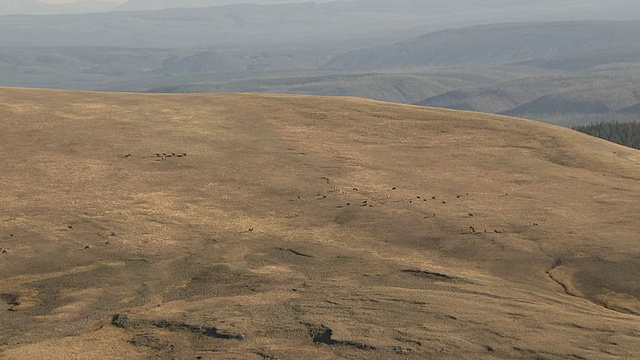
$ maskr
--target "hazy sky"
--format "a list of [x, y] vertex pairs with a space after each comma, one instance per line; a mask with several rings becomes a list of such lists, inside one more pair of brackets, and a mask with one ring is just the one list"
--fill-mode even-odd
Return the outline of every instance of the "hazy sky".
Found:
[[[84, 0], [39, 0], [40, 2], [45, 3], [54, 4], [71, 3], [80, 2]], [[277, 3], [289, 3], [302, 2], [326, 2], [329, 0], [283, 0], [279, 1], [271, 1]], [[262, 1], [243, 0], [239, 0], [235, 1], [231, 0], [229, 1], [225, 1], [225, 3], [250, 3], [254, 2], [259, 3]], [[91, 0], [94, 1], [105, 2], [118, 3], [122, 4], [127, 2], [129, 0]]]
[[[68, 3], [80, 2], [82, 0], [39, 0], [40, 2], [45, 3], [55, 4]], [[103, 2], [120, 3], [124, 3], [128, 1], [126, 0], [92, 0], [95, 1]]]

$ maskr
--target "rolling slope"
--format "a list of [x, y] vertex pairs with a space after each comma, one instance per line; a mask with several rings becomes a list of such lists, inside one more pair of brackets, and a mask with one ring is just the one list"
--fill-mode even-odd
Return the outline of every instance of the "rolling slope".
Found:
[[640, 241], [640, 152], [563, 128], [504, 116], [392, 104], [354, 98], [331, 98], [269, 94], [177, 95], [106, 93], [0, 88], [0, 205], [0, 355], [3, 359], [60, 358], [73, 359], [146, 358], [251, 359], [350, 358], [354, 359], [633, 358], [640, 354]]

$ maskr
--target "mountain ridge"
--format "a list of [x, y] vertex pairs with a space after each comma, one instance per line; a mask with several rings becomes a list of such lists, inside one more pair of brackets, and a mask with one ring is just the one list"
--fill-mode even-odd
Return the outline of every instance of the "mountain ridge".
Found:
[[604, 52], [623, 49], [627, 52], [640, 52], [639, 44], [633, 39], [633, 34], [640, 30], [640, 21], [617, 22], [595, 21], [564, 21], [562, 22], [543, 22], [509, 23], [482, 25], [449, 30], [442, 30], [391, 45], [364, 49], [343, 53], [326, 64], [325, 68], [378, 68], [471, 65], [501, 65], [524, 62], [533, 59], [541, 59], [579, 53]]
[[[239, 2], [232, 0], [129, 0], [113, 10], [118, 11], [141, 11], [158, 10], [176, 8], [196, 8], [215, 7], [236, 4]], [[307, 0], [253, 0], [245, 2], [258, 5], [272, 5], [296, 3], [312, 2]], [[315, 3], [331, 2], [331, 0], [314, 0]]]
[[557, 123], [571, 122], [573, 118], [588, 115], [594, 118], [601, 116], [603, 121], [610, 116], [618, 115], [622, 116], [630, 114], [632, 104], [637, 103], [637, 82], [639, 78], [634, 71], [635, 67], [630, 67], [628, 72], [624, 70], [617, 75], [606, 70], [598, 71], [577, 72], [563, 76], [545, 76], [504, 81], [489, 85], [449, 91], [415, 103], [420, 105], [503, 114], [541, 120], [552, 120], [555, 116]]

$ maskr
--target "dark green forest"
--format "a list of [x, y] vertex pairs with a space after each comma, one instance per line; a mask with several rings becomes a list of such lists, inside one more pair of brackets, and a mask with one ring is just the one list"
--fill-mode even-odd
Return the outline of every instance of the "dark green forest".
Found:
[[633, 122], [618, 122], [608, 121], [594, 124], [574, 126], [572, 129], [594, 136], [613, 142], [633, 148], [640, 149], [640, 123], [635, 121]]

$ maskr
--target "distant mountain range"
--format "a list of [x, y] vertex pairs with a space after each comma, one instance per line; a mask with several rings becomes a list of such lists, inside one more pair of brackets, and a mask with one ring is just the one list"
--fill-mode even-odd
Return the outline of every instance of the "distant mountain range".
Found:
[[497, 65], [536, 60], [530, 63], [540, 66], [562, 68], [571, 68], [597, 65], [609, 62], [637, 61], [640, 50], [640, 43], [637, 36], [640, 32], [640, 21], [620, 22], [603, 22], [585, 21], [583, 22], [515, 23], [486, 25], [435, 32], [396, 44], [352, 51], [342, 54], [326, 64], [326, 68], [344, 69], [349, 68], [397, 68], [462, 65], [468, 66], [487, 65]]
[[[396, 41], [431, 30], [433, 25], [426, 24], [422, 16], [411, 14], [382, 14], [364, 11], [353, 13], [343, 11], [342, 3], [331, 3], [324, 6], [320, 4], [305, 3], [267, 6], [249, 4], [202, 8], [186, 8], [146, 11], [111, 12], [76, 15], [59, 15], [37, 16], [14, 15], [0, 17], [0, 46], [48, 46], [159, 47], [165, 48], [208, 47], [243, 47], [254, 48], [258, 46], [274, 47], [307, 47], [311, 48], [348, 42], [345, 48]], [[379, 27], [381, 19], [387, 24], [384, 28]]]
[[636, 104], [632, 106], [621, 110], [619, 112], [623, 114], [639, 115], [640, 116], [639, 104]]
[[483, 86], [454, 90], [422, 100], [415, 104], [419, 105], [502, 114], [534, 119], [553, 119], [558, 124], [568, 125], [580, 118], [587, 116], [608, 119], [618, 117], [629, 120], [629, 115], [638, 115], [637, 87], [640, 82], [640, 68], [636, 66], [623, 71], [607, 69], [576, 73], [572, 75], [534, 77], [505, 81]]
[[[370, 0], [268, 5], [247, 4], [198, 8], [183, 8], [190, 6], [222, 3], [214, 0], [164, 1], [137, 0], [118, 7], [119, 11], [73, 15], [58, 15], [36, 16], [16, 15], [0, 17], [0, 46], [97, 46], [120, 47], [238, 47], [277, 46], [317, 48], [327, 46], [349, 50], [397, 42], [428, 33], [432, 34], [403, 43], [347, 54], [332, 64], [339, 67], [372, 67], [400, 64], [413, 65], [416, 57], [431, 56], [423, 44], [435, 45], [431, 62], [446, 63], [449, 56], [479, 58], [481, 62], [491, 61], [493, 46], [519, 35], [519, 24], [526, 21], [577, 20], [588, 18], [610, 20], [628, 17], [640, 20], [640, 2], [612, 0], [604, 5], [601, 1], [587, 0], [578, 3], [569, 0], [529, 2], [496, 0], [491, 2], [492, 6], [473, 0], [446, 2], [431, 0], [420, 1], [410, 0], [386, 1]], [[455, 32], [433, 33], [438, 30], [501, 22], [506, 20], [514, 22], [513, 28], [499, 28], [513, 33], [502, 34], [493, 40], [486, 35], [497, 32], [490, 27], [461, 30], [460, 36], [468, 37], [472, 42], [466, 43], [458, 42], [451, 48], [450, 38]], [[508, 49], [508, 53], [497, 55], [508, 60], [539, 58]], [[558, 30], [577, 35], [579, 40], [596, 31], [579, 27]], [[553, 39], [532, 39], [527, 51], [535, 53]], [[565, 36], [556, 42], [558, 48], [572, 46], [571, 38]], [[153, 7], [183, 7], [149, 11], [131, 11], [146, 8], [150, 3]], [[105, 3], [80, 3], [67, 6], [92, 6], [109, 7]], [[547, 36], [554, 29], [540, 29], [539, 36]], [[47, 5], [48, 9], [54, 6], [61, 13], [62, 5]], [[616, 33], [612, 33], [610, 40], [617, 44]], [[40, 6], [33, 0], [29, 0], [35, 10]], [[395, 50], [408, 51], [405, 55], [393, 52]], [[475, 38], [469, 36], [468, 31], [476, 31]], [[479, 47], [480, 41], [490, 46]], [[467, 56], [476, 52], [481, 56]], [[371, 59], [360, 60], [361, 55]], [[609, 41], [600, 36], [599, 41]], [[629, 36], [624, 34], [623, 43]], [[525, 26], [522, 31], [529, 31]]]
[[333, 1], [331, 0], [248, 0], [244, 1], [232, 0], [130, 0], [114, 10], [119, 11], [145, 11], [166, 9], [175, 8], [198, 8], [220, 6], [242, 3], [240, 2], [262, 5], [267, 5], [293, 3], [314, 2], [319, 3]]
[[[517, 22], [531, 20], [582, 20], [589, 19], [612, 20], [628, 20], [637, 19], [640, 12], [640, 5], [627, 0], [610, 0], [606, 2], [591, 0], [578, 2], [571, 0], [539, 0], [534, 2], [522, 0], [493, 0], [489, 1], [463, 0], [452, 2], [446, 2], [439, 0], [396, 0], [392, 1], [384, 0], [214, 0], [130, 0], [124, 4], [120, 1], [107, 1], [83, 0], [73, 3], [54, 4], [46, 3], [41, 0], [1, 0], [0, 5], [0, 15], [15, 14], [71, 14], [112, 11], [126, 12], [131, 11], [151, 11], [168, 9], [213, 7], [237, 4], [278, 5], [308, 3], [328, 3], [326, 7], [350, 13], [373, 12], [380, 14], [420, 14], [425, 16], [424, 20], [437, 23], [455, 23], [457, 27], [479, 23], [503, 22], [507, 19]], [[380, 25], [386, 25], [384, 20]]]
[[638, 14], [633, 12], [640, 9], [640, 4], [634, 4], [627, 0], [610, 0], [606, 2], [594, 0], [585, 0], [578, 2], [571, 0], [538, 0], [534, 2], [527, 0], [458, 0], [450, 2], [439, 0], [289, 0], [130, 0], [116, 10], [124, 11], [157, 10], [161, 9], [205, 7], [244, 3], [263, 5], [299, 3], [329, 3], [331, 8], [339, 8], [347, 12], [361, 12], [396, 13], [431, 15], [446, 17], [450, 21], [454, 19], [460, 20], [459, 26], [472, 20], [480, 14], [492, 18], [491, 22], [501, 22], [507, 19], [514, 21], [524, 21], [528, 19], [537, 19], [550, 21], [557, 20], [600, 19], [620, 20], [638, 19]]

